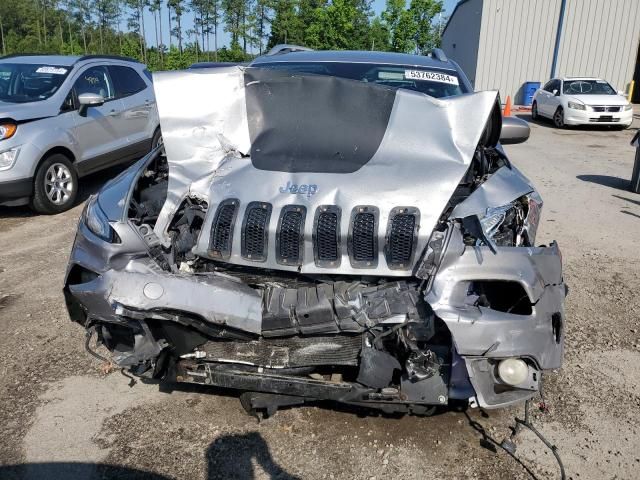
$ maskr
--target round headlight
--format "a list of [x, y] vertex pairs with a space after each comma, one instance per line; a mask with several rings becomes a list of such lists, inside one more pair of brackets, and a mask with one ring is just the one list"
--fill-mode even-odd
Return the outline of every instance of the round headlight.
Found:
[[524, 382], [528, 377], [528, 366], [523, 360], [516, 358], [510, 358], [501, 361], [498, 365], [498, 374], [501, 380], [505, 383], [512, 386], [518, 385]]

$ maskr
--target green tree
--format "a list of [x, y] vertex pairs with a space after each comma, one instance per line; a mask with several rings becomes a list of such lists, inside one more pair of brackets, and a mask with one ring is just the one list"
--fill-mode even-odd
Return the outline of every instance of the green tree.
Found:
[[425, 55], [430, 53], [432, 49], [439, 46], [440, 42], [440, 33], [437, 26], [433, 24], [436, 16], [442, 13], [443, 9], [443, 4], [441, 0], [411, 0], [409, 11], [415, 26], [414, 43], [418, 53]]
[[270, 35], [267, 47], [270, 48], [278, 44], [289, 43], [303, 42], [296, 10], [296, 0], [277, 0], [274, 7], [274, 17], [271, 26]]

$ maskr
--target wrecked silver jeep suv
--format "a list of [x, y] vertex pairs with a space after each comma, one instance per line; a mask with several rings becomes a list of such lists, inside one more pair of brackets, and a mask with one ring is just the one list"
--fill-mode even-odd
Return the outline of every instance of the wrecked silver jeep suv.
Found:
[[474, 92], [459, 67], [439, 54], [430, 57], [366, 52], [304, 52], [262, 56], [250, 66], [160, 73], [154, 80], [165, 145], [120, 175], [90, 199], [80, 221], [64, 287], [70, 317], [87, 329], [87, 348], [94, 353], [91, 336], [110, 351], [112, 362], [132, 373], [171, 382], [188, 382], [240, 390], [244, 408], [272, 413], [279, 407], [324, 399], [396, 412], [429, 414], [439, 406], [503, 407], [533, 397], [540, 389], [543, 371], [560, 367], [562, 361], [565, 288], [558, 245], [534, 246], [542, 201], [529, 181], [509, 162], [499, 143], [525, 141], [529, 128], [510, 118], [503, 122], [496, 91]]

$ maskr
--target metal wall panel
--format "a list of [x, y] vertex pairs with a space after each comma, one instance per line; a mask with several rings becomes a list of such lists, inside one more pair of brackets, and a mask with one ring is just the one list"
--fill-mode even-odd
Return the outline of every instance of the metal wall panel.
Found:
[[458, 4], [453, 15], [450, 19], [442, 36], [442, 40], [441, 47], [447, 56], [456, 61], [467, 75], [471, 82], [475, 83], [481, 23], [483, 0], [467, 0], [466, 2]]
[[[544, 82], [550, 78], [561, 4], [561, 0], [471, 0], [459, 4], [443, 35], [443, 47], [447, 55], [458, 61], [474, 84], [476, 90], [498, 89], [504, 102], [508, 94], [516, 102], [521, 102], [524, 83], [528, 81]], [[606, 78], [617, 90], [626, 90], [632, 78], [640, 39], [640, 0], [567, 0], [556, 70], [558, 76], [596, 76]]]
[[561, 0], [484, 0], [475, 86], [476, 90], [496, 89], [500, 91], [503, 102], [509, 94], [514, 102], [521, 102], [524, 83], [528, 81], [538, 81], [543, 82], [548, 79], [551, 69]]
[[640, 0], [567, 0], [564, 28], [559, 51], [557, 72], [559, 76], [592, 76], [606, 78], [617, 90], [625, 90], [632, 79], [640, 37]]

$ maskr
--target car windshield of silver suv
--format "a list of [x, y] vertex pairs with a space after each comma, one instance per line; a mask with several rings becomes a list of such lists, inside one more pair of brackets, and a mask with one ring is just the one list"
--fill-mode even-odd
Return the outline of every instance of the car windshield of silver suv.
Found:
[[[389, 88], [388, 81], [413, 84], [423, 81], [402, 65], [395, 69], [373, 67], [373, 78], [384, 77], [384, 85], [331, 76], [291, 72], [286, 69], [226, 67], [210, 71], [165, 72], [154, 76], [165, 145], [119, 176], [88, 202], [70, 259], [64, 291], [70, 316], [87, 330], [87, 349], [102, 358], [92, 340], [105, 347], [117, 365], [138, 376], [238, 389], [246, 410], [273, 413], [278, 406], [330, 400], [390, 411], [432, 414], [437, 408], [463, 406], [502, 407], [530, 399], [541, 389], [543, 371], [560, 367], [563, 357], [565, 288], [558, 245], [536, 246], [535, 239], [543, 201], [529, 181], [510, 163], [499, 143], [500, 138], [523, 142], [528, 136], [528, 126], [502, 120], [496, 91], [481, 92], [438, 99], [406, 88]], [[447, 79], [432, 75], [429, 82], [451, 85]]]
[[0, 101], [12, 103], [24, 103], [45, 100], [55, 93], [62, 84], [70, 70], [69, 67], [62, 66], [41, 64], [5, 63], [0, 63]]

